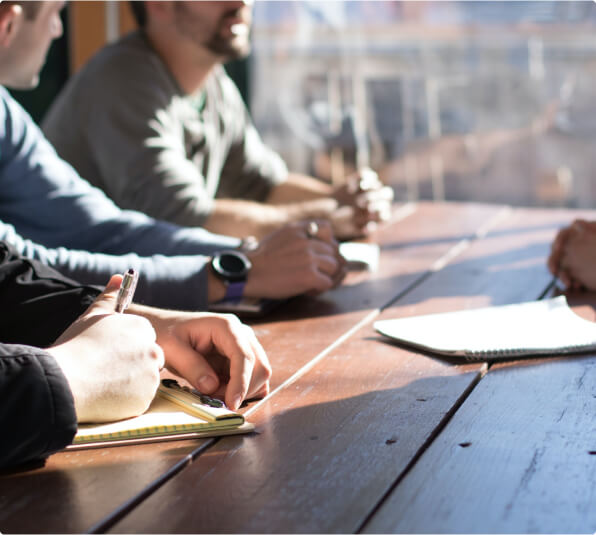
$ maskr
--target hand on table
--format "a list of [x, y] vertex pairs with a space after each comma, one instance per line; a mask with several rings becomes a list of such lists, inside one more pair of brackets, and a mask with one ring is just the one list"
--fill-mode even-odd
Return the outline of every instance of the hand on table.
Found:
[[586, 289], [591, 290], [596, 290], [596, 222], [590, 222], [583, 220], [576, 220], [569, 226], [559, 231], [553, 243], [548, 263], [549, 270], [560, 279], [565, 286], [572, 290]]
[[164, 351], [166, 366], [171, 371], [184, 378], [195, 388], [203, 393], [224, 399], [227, 406], [235, 411], [244, 400], [259, 397], [263, 397], [269, 393], [269, 380], [271, 376], [271, 368], [265, 352], [251, 328], [243, 323], [234, 315], [169, 311], [133, 305], [131, 311], [142, 314], [152, 322], [157, 335], [157, 342]]
[[323, 220], [317, 220], [315, 235], [308, 234], [313, 222], [304, 221], [291, 223], [267, 236], [254, 251], [247, 253], [252, 265], [245, 289], [245, 295], [269, 298], [286, 298], [306, 293], [318, 294], [335, 287], [343, 280], [347, 271], [346, 262], [340, 254], [330, 224]]
[[334, 196], [339, 206], [331, 216], [334, 232], [339, 239], [346, 239], [366, 235], [375, 224], [389, 219], [391, 214], [391, 206], [393, 199], [393, 190], [389, 187], [383, 185], [374, 171], [368, 168], [364, 168], [347, 179], [346, 184], [335, 189]]

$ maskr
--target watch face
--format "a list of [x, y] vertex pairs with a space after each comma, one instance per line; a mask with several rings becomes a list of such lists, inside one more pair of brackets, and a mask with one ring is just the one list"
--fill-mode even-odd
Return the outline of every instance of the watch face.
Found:
[[249, 259], [243, 254], [237, 251], [224, 251], [214, 256], [212, 263], [215, 272], [223, 278], [229, 281], [241, 281], [245, 280], [251, 265]]

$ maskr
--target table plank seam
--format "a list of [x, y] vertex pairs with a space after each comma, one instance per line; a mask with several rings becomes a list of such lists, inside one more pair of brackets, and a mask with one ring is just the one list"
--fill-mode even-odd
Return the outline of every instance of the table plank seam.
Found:
[[211, 438], [183, 458], [175, 464], [163, 474], [154, 480], [138, 493], [88, 529], [86, 533], [104, 533], [124, 517], [129, 512], [156, 491], [164, 484], [190, 464], [196, 457], [216, 443], [220, 439], [216, 438]]
[[446, 413], [435, 428], [431, 431], [429, 435], [393, 483], [386, 491], [377, 503], [369, 512], [354, 533], [362, 533], [366, 526], [388, 498], [416, 464], [425, 452], [439, 435], [445, 428], [482, 379], [488, 372], [488, 366], [486, 362], [477, 373], [476, 376], [453, 405]]
[[[443, 432], [455, 415], [482, 380], [490, 371], [495, 363], [489, 362], [485, 362], [477, 377], [470, 384], [461, 396], [425, 441], [404, 469], [398, 476], [395, 481], [385, 493], [379, 501], [368, 514], [356, 531], [358, 533], [362, 533], [376, 513], [388, 499], [401, 482], [414, 467], [425, 452], [439, 435]], [[556, 276], [547, 285], [543, 291], [538, 295], [537, 300], [546, 299], [556, 284]]]

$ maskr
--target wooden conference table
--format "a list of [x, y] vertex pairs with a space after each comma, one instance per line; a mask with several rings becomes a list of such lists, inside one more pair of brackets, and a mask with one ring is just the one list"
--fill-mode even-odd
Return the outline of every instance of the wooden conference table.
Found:
[[[437, 532], [556, 532], [593, 533], [596, 529], [596, 355], [535, 359], [488, 366], [483, 363], [458, 365], [400, 348], [383, 340], [371, 327], [374, 320], [526, 301], [549, 295], [551, 278], [544, 265], [556, 229], [580, 215], [596, 218], [596, 214], [475, 204], [421, 203], [395, 206], [394, 219], [374, 236], [381, 245], [381, 261], [377, 273], [351, 273], [343, 287], [317, 298], [297, 298], [253, 325], [274, 366], [273, 392], [265, 401], [251, 404], [245, 411], [259, 432], [248, 436], [182, 441], [60, 453], [49, 458], [44, 467], [0, 475], [0, 532], [13, 532], [283, 532]], [[596, 318], [591, 307], [577, 308], [585, 317]]]

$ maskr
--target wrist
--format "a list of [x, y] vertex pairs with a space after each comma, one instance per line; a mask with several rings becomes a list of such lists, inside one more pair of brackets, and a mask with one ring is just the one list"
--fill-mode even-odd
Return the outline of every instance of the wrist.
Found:
[[214, 273], [210, 268], [208, 271], [208, 280], [207, 284], [208, 292], [208, 302], [211, 303], [217, 302], [223, 300], [226, 293], [226, 288], [224, 282], [218, 277]]
[[[251, 261], [241, 250], [226, 250], [217, 253], [212, 257], [210, 265], [212, 274], [222, 283], [225, 291], [223, 299], [238, 301], [244, 296], [244, 289], [248, 275], [252, 267]], [[249, 246], [254, 247], [255, 243], [252, 239]]]

